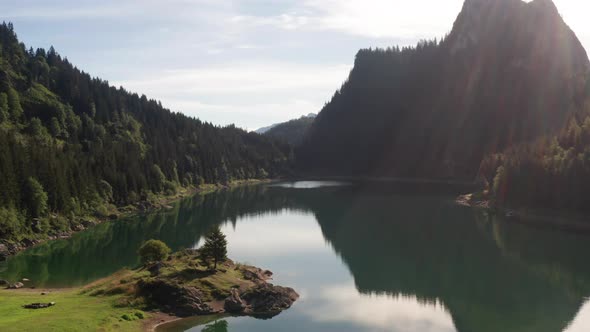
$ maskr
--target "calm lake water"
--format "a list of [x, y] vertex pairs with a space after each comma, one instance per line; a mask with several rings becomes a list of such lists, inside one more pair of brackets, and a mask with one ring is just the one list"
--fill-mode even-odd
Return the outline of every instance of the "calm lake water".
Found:
[[37, 286], [58, 287], [83, 285], [112, 273], [125, 266], [132, 267], [138, 264], [136, 252], [142, 242], [151, 238], [162, 239], [174, 249], [198, 247], [202, 233], [214, 225], [221, 225], [229, 240], [229, 256], [236, 261], [251, 264], [275, 272], [275, 284], [293, 287], [302, 297], [292, 308], [269, 320], [262, 320], [246, 317], [226, 317], [187, 319], [164, 326], [160, 331], [298, 331], [501, 332], [590, 332], [590, 236], [514, 224], [453, 204], [453, 198], [461, 189], [451, 188], [430, 188], [392, 184], [364, 186], [332, 182], [299, 182], [238, 188], [184, 200], [170, 210], [97, 226], [70, 239], [50, 242], [17, 255], [0, 265], [0, 278], [14, 280], [25, 277], [34, 281]]

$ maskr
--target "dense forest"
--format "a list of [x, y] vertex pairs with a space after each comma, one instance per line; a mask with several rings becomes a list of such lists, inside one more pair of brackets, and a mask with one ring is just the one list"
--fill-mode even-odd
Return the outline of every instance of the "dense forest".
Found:
[[311, 114], [309, 115], [300, 117], [300, 118], [292, 120], [282, 123], [276, 125], [264, 132], [265, 135], [269, 136], [274, 138], [288, 143], [293, 146], [299, 146], [303, 141], [309, 129], [313, 123], [315, 119], [315, 114]]
[[0, 239], [19, 240], [35, 238], [52, 232], [68, 230], [79, 222], [79, 216], [88, 214], [103, 215], [109, 207], [129, 205], [158, 194], [173, 194], [181, 187], [197, 186], [206, 183], [227, 183], [233, 180], [271, 177], [286, 173], [291, 153], [289, 145], [254, 133], [249, 133], [233, 126], [219, 127], [165, 109], [160, 102], [115, 87], [78, 69], [53, 49], [27, 49], [18, 39], [11, 23], [3, 23], [0, 30]]
[[348, 79], [319, 114], [297, 154], [297, 166], [307, 173], [337, 175], [364, 175], [415, 178], [472, 180], [476, 178], [480, 163], [487, 154], [499, 152], [515, 144], [533, 141], [540, 137], [553, 135], [567, 124], [571, 115], [581, 110], [590, 90], [590, 63], [584, 49], [572, 30], [568, 27], [551, 1], [535, 0], [527, 3], [520, 0], [467, 0], [449, 35], [441, 40], [424, 41], [413, 47], [362, 50], [357, 54], [354, 66]]
[[489, 192], [497, 205], [515, 207], [534, 207], [548, 209], [565, 209], [590, 212], [590, 197], [586, 194], [590, 184], [590, 112], [587, 113], [572, 117], [568, 125], [553, 137], [542, 138], [533, 143], [517, 145], [500, 154], [493, 154], [485, 158], [481, 166], [480, 173], [488, 185]]

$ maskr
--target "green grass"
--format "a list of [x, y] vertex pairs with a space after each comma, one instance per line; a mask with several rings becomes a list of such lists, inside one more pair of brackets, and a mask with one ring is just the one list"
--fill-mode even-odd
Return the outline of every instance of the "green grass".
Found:
[[[129, 308], [115, 308], [116, 296], [106, 297], [96, 297], [80, 294], [79, 290], [55, 290], [45, 295], [40, 295], [42, 291], [26, 290], [0, 290], [0, 331], [6, 332], [13, 331], [124, 331], [141, 331], [141, 321], [139, 311]], [[24, 309], [22, 305], [36, 302], [56, 302], [55, 306], [49, 308], [36, 310]], [[126, 316], [129, 320], [122, 318]]]

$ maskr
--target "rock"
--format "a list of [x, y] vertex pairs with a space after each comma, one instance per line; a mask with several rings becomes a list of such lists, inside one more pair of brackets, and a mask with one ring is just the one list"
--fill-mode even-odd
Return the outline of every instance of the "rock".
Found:
[[224, 304], [224, 308], [226, 312], [234, 314], [239, 314], [244, 312], [247, 307], [247, 305], [242, 299], [239, 294], [239, 293], [238, 289], [232, 287], [231, 291], [231, 295], [225, 299]]
[[160, 269], [165, 265], [161, 262], [157, 262], [148, 267], [147, 270], [150, 272], [151, 276], [158, 276], [160, 273]]
[[265, 282], [268, 278], [265, 274], [266, 272], [270, 272], [270, 276], [271, 275], [273, 274], [269, 271], [265, 271], [263, 272], [261, 269], [249, 267], [246, 267], [242, 269], [242, 273], [244, 277], [244, 279], [252, 281], [256, 283], [261, 283]]
[[20, 282], [17, 282], [8, 286], [8, 289], [19, 289], [25, 286], [24, 285], [24, 284]]
[[159, 280], [142, 280], [137, 283], [139, 293], [155, 304], [169, 312], [181, 317], [186, 317], [196, 315], [214, 314], [214, 310], [208, 305], [202, 301], [203, 294], [194, 287], [187, 287], [170, 282]]
[[265, 284], [260, 284], [254, 288], [242, 294], [241, 298], [246, 301], [251, 308], [252, 314], [267, 314], [278, 313], [286, 309], [290, 308], [293, 303], [300, 297], [292, 288], [271, 285], [273, 284], [263, 283]]
[[23, 277], [22, 282], [28, 282], [31, 281], [27, 278], [24, 278]]
[[0, 244], [0, 261], [2, 261], [6, 260], [6, 256], [7, 258], [10, 254], [10, 252], [8, 248], [5, 244]]

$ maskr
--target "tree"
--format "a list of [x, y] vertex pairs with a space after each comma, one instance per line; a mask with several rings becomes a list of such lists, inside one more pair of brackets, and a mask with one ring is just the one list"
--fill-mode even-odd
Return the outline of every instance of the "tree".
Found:
[[15, 122], [19, 122], [23, 116], [24, 112], [21, 105], [19, 95], [17, 91], [11, 88], [8, 91], [7, 100], [8, 98], [8, 103], [10, 114], [12, 118]]
[[163, 241], [157, 240], [152, 239], [145, 242], [140, 248], [138, 252], [142, 263], [145, 264], [162, 261], [166, 259], [171, 251], [171, 250]]
[[205, 332], [227, 332], [228, 330], [228, 322], [225, 320], [219, 320], [221, 321], [216, 321], [212, 323], [205, 326], [202, 331]]
[[205, 236], [205, 243], [201, 251], [201, 255], [205, 261], [214, 260], [214, 270], [216, 270], [218, 262], [221, 262], [227, 259], [227, 241], [225, 236], [217, 226]]
[[9, 120], [10, 115], [9, 110], [8, 102], [8, 98], [6, 93], [0, 93], [0, 123]]
[[106, 181], [102, 179], [99, 183], [99, 192], [103, 199], [107, 202], [112, 202], [113, 200], [113, 189], [111, 185]]
[[40, 182], [33, 177], [29, 177], [27, 181], [27, 201], [28, 209], [30, 213], [33, 217], [40, 217], [46, 214], [48, 207], [48, 196]]
[[164, 186], [166, 182], [166, 177], [159, 166], [155, 164], [152, 167], [152, 175], [154, 179], [154, 187], [157, 192], [161, 192], [164, 188]]

